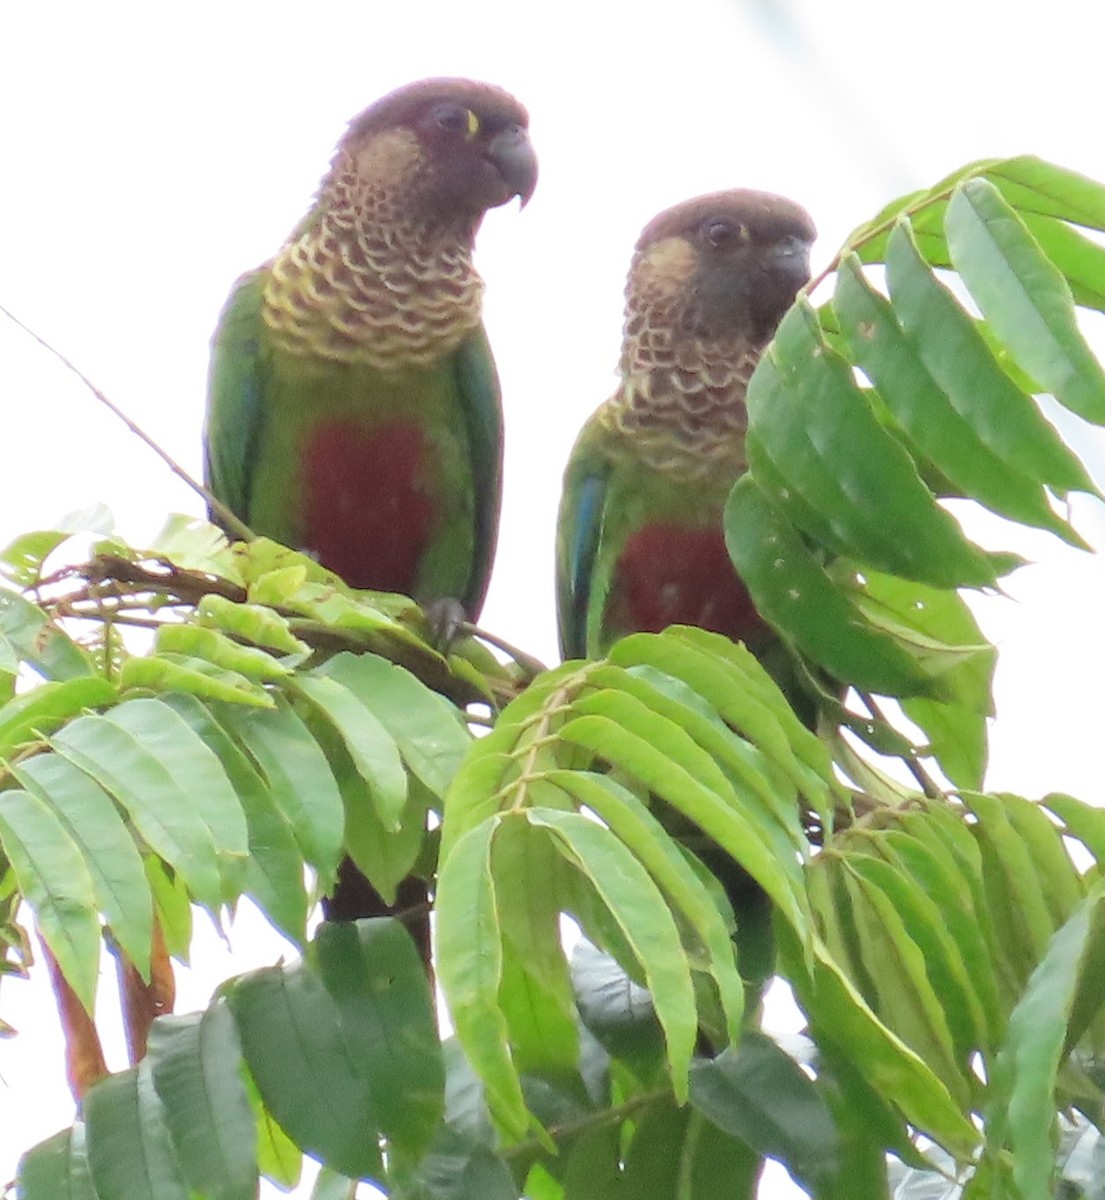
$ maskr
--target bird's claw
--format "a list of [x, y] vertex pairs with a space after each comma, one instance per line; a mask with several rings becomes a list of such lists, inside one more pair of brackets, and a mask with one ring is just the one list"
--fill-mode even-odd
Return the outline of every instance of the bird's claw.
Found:
[[446, 655], [451, 647], [461, 636], [465, 636], [471, 631], [467, 615], [461, 602], [456, 597], [444, 597], [427, 604], [424, 609], [430, 627], [434, 645]]

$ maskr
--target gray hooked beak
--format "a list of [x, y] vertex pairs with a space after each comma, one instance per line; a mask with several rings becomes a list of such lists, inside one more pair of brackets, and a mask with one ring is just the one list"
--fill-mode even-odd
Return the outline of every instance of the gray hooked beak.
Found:
[[799, 236], [791, 235], [777, 242], [771, 249], [771, 258], [780, 272], [797, 281], [800, 287], [810, 279], [810, 256], [811, 244]]
[[521, 207], [525, 207], [532, 195], [536, 185], [538, 173], [537, 160], [525, 128], [515, 125], [496, 133], [488, 145], [488, 156], [498, 169], [503, 179], [521, 199]]

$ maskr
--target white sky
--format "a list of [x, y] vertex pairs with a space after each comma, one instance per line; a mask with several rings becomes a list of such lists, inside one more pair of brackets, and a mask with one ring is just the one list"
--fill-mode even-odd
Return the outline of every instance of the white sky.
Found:
[[[612, 388], [628, 254], [642, 225], [661, 208], [700, 192], [739, 185], [779, 191], [806, 205], [820, 228], [815, 270], [848, 232], [887, 201], [976, 157], [1033, 152], [1105, 180], [1105, 148], [1100, 137], [1100, 57], [1105, 13], [1079, 0], [1032, 6], [980, 0], [929, 0], [922, 8], [881, 0], [565, 0], [543, 5], [498, 0], [314, 3], [71, 4], [14, 4], [0, 8], [0, 300], [68, 354], [178, 460], [197, 474], [208, 337], [232, 279], [273, 252], [302, 213], [347, 119], [392, 87], [431, 74], [463, 74], [504, 85], [526, 103], [543, 174], [530, 207], [490, 213], [478, 242], [477, 263], [487, 283], [486, 319], [503, 383], [507, 428], [506, 496], [497, 565], [482, 623], [551, 662], [555, 656], [551, 549], [561, 469], [580, 424]], [[1087, 694], [1105, 675], [1100, 629], [1104, 587], [1100, 562], [1036, 539], [1029, 550], [1042, 564], [1014, 576], [1011, 601], [988, 602], [982, 617], [1003, 648], [990, 784], [1032, 795], [1060, 788], [1101, 803], [1100, 708]], [[5, 454], [0, 475], [0, 542], [98, 500], [109, 504], [129, 537], [152, 535], [166, 511], [201, 512], [200, 502], [41, 351], [0, 318], [0, 380]], [[5, 980], [0, 1010], [25, 1036], [0, 1045], [0, 1183], [12, 1176], [19, 1151], [72, 1120], [46, 988]], [[235, 933], [233, 961], [216, 945], [183, 989], [179, 1010], [205, 1005], [215, 979], [272, 957], [274, 945], [252, 926]], [[1082, 533], [1102, 544], [1102, 512], [1088, 503], [1076, 511]], [[1081, 442], [1099, 479], [1105, 477], [1105, 440]]]

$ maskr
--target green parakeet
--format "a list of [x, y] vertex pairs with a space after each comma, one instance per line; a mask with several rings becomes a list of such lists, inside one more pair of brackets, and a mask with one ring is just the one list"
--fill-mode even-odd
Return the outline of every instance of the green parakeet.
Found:
[[[558, 523], [557, 578], [560, 643], [564, 657], [600, 657], [620, 637], [636, 631], [658, 632], [675, 622], [702, 627], [745, 642], [799, 704], [803, 701], [788, 684], [790, 656], [760, 616], [726, 552], [722, 511], [733, 484], [745, 470], [746, 388], [761, 353], [809, 274], [809, 251], [816, 232], [807, 212], [789, 200], [759, 192], [735, 190], [695, 198], [661, 213], [641, 232], [629, 272], [619, 388], [588, 420], [575, 445], [566, 470]], [[736, 934], [742, 975], [757, 990], [773, 971], [770, 904], [745, 871], [685, 817], [661, 808], [660, 818], [721, 882], [738, 917]]]
[[629, 272], [618, 390], [588, 419], [567, 465], [558, 522], [557, 577], [560, 643], [564, 657], [599, 656], [619, 637], [635, 631], [659, 631], [673, 623], [697, 625], [746, 642], [754, 652], [769, 636], [727, 554], [722, 529], [722, 510], [733, 484], [745, 470], [746, 388], [761, 352], [809, 274], [809, 250], [816, 233], [807, 212], [788, 200], [760, 192], [737, 190], [697, 197], [661, 213], [641, 232]]
[[[214, 335], [205, 434], [208, 489], [255, 532], [311, 553], [353, 587], [400, 592], [423, 603], [458, 601], [469, 620], [477, 618], [488, 586], [496, 539], [501, 495], [502, 419], [498, 378], [481, 321], [482, 281], [472, 265], [474, 238], [486, 211], [519, 196], [524, 206], [535, 188], [537, 169], [524, 108], [500, 88], [460, 79], [430, 79], [399, 88], [355, 117], [342, 137], [310, 210], [272, 259], [236, 282]], [[380, 911], [377, 894], [345, 865], [328, 915], [347, 919]]]

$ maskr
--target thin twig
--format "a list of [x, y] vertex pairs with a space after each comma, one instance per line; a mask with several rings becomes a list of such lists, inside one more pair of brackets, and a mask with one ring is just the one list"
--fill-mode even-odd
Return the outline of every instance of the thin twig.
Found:
[[467, 636], [474, 637], [498, 649], [509, 656], [522, 670], [531, 679], [542, 673], [547, 669], [542, 662], [526, 652], [484, 629], [469, 622], [463, 622], [460, 627], [460, 632]]
[[[612, 1123], [617, 1123], [641, 1109], [670, 1097], [670, 1092], [665, 1089], [654, 1089], [615, 1106], [582, 1116], [550, 1124], [545, 1131], [555, 1140], [568, 1137], [590, 1128], [599, 1128]], [[545, 1142], [536, 1138], [531, 1138], [514, 1145], [498, 1149], [499, 1155], [508, 1161], [515, 1158], [525, 1159], [528, 1155], [546, 1149]]]
[[[932, 799], [946, 799], [943, 789], [934, 781], [915, 754], [902, 756], [902, 760], [921, 788], [925, 795]], [[867, 708], [873, 718], [889, 726], [891, 724], [872, 695], [856, 688], [857, 695]]]
[[256, 536], [229, 508], [186, 471], [146, 433], [105, 395], [71, 360], [0, 303], [0, 312], [21, 329], [79, 378], [96, 399], [102, 404], [167, 465], [182, 481], [202, 498], [223, 527], [239, 540], [250, 541]]

